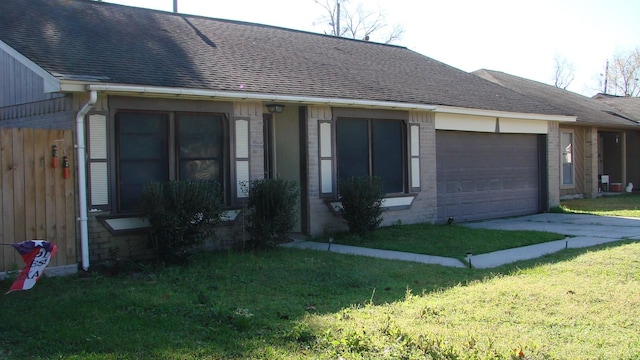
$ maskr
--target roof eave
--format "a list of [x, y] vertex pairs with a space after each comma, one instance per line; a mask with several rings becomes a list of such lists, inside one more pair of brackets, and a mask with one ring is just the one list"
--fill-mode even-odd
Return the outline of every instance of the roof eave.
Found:
[[225, 91], [202, 89], [181, 88], [120, 84], [96, 83], [87, 83], [75, 81], [63, 81], [61, 90], [74, 92], [85, 91], [97, 91], [112, 94], [157, 97], [171, 97], [189, 99], [214, 99], [224, 101], [252, 101], [297, 103], [311, 105], [324, 105], [336, 107], [350, 107], [373, 108], [400, 110], [418, 110], [444, 113], [509, 118], [527, 120], [567, 122], [576, 122], [576, 116], [514, 112], [448, 106], [372, 100], [320, 97], [246, 92], [238, 91]]
[[96, 91], [114, 94], [141, 96], [155, 96], [200, 99], [211, 99], [233, 101], [243, 100], [251, 101], [282, 102], [343, 107], [383, 108], [397, 110], [415, 110], [432, 111], [436, 109], [435, 105], [372, 100], [303, 96], [276, 94], [199, 89], [130, 85], [116, 84], [84, 84], [77, 82], [66, 82], [62, 89], [68, 91]]

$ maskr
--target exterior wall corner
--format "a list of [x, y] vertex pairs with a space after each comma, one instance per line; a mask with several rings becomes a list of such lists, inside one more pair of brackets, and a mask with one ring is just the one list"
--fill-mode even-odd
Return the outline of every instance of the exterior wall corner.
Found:
[[549, 122], [547, 138], [547, 161], [548, 183], [548, 203], [549, 209], [560, 205], [560, 154], [559, 123], [555, 122]]

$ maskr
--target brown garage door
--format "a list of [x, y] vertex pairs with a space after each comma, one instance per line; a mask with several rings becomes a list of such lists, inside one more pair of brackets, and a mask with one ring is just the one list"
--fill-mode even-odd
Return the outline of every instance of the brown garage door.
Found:
[[436, 136], [437, 146], [437, 181], [438, 203], [438, 221], [443, 222], [452, 217], [456, 221], [468, 221], [536, 213], [540, 211], [540, 203], [538, 135], [522, 134], [498, 134], [449, 131], [438, 131]]

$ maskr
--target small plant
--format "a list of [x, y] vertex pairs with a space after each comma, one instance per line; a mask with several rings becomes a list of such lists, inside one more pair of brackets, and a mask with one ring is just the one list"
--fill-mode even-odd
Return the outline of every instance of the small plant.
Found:
[[215, 237], [215, 226], [220, 220], [220, 216], [223, 210], [223, 204], [220, 188], [217, 183], [208, 181], [186, 181], [155, 182], [147, 184], [143, 189], [141, 199], [141, 208], [151, 224], [151, 238], [160, 259], [169, 262], [179, 262], [188, 258], [194, 250], [207, 239]]
[[287, 232], [293, 228], [297, 219], [297, 200], [299, 192], [297, 184], [293, 181], [289, 181], [281, 179], [262, 179], [243, 184], [244, 190], [248, 193], [247, 214], [248, 225], [247, 228], [250, 238], [249, 242], [243, 245], [253, 248], [259, 248], [263, 249], [275, 246], [278, 242], [282, 240]]
[[382, 221], [382, 202], [384, 196], [381, 179], [377, 177], [354, 177], [341, 179], [339, 183], [340, 195], [340, 200], [342, 203], [342, 208], [341, 212], [350, 232], [359, 236], [363, 236], [367, 233], [376, 230]]

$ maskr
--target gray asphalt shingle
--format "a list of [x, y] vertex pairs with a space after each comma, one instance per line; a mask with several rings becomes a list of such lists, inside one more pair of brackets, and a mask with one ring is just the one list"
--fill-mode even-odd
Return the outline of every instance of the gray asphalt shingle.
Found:
[[626, 115], [602, 101], [583, 96], [578, 94], [549, 85], [497, 71], [483, 69], [473, 72], [473, 74], [488, 80], [529, 97], [548, 103], [567, 112], [574, 113], [577, 117], [577, 123], [586, 125], [614, 127], [637, 128], [638, 124]]
[[640, 120], [640, 97], [628, 97], [609, 95], [601, 94], [596, 95], [592, 98], [603, 102], [616, 109], [628, 117], [635, 120]]
[[93, 79], [97, 82], [202, 89], [221, 91], [244, 91], [252, 93], [383, 101], [555, 115], [575, 115], [571, 112], [517, 93], [403, 47], [354, 40], [269, 26], [144, 9], [84, 0], [1, 0], [0, 5], [0, 39], [50, 73], [64, 79]]

